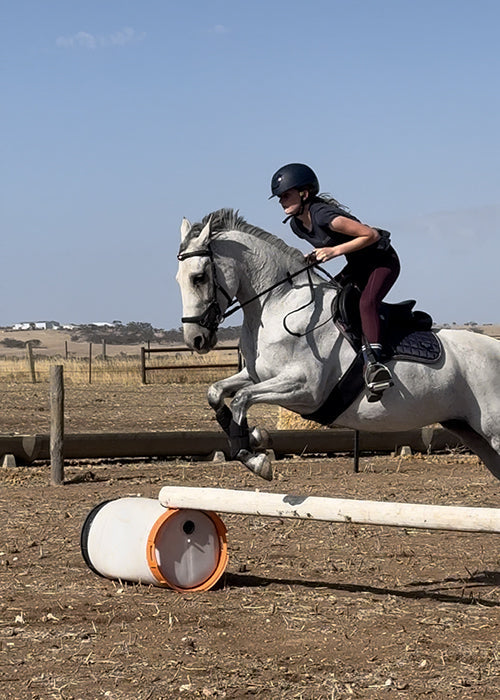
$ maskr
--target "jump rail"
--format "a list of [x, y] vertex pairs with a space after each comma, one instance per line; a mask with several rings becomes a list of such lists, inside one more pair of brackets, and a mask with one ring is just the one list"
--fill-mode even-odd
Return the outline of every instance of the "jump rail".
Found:
[[308, 496], [302, 496], [211, 488], [199, 488], [168, 486], [161, 489], [158, 499], [162, 506], [169, 508], [190, 509], [248, 515], [363, 524], [454, 531], [500, 533], [500, 509], [371, 501]]

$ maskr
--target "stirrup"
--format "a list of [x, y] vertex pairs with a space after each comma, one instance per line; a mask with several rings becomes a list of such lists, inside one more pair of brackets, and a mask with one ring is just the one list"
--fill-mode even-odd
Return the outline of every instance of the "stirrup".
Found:
[[385, 390], [393, 386], [393, 382], [391, 373], [387, 367], [381, 363], [375, 362], [377, 363], [369, 363], [365, 370], [364, 377], [366, 386], [372, 394], [380, 394]]

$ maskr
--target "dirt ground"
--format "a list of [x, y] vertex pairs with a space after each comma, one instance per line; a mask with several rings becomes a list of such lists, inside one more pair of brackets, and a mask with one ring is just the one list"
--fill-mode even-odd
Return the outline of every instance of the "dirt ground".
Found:
[[[180, 594], [168, 589], [105, 579], [92, 572], [82, 560], [79, 541], [82, 522], [95, 505], [104, 500], [139, 495], [156, 498], [161, 487], [171, 484], [266, 490], [274, 492], [444, 504], [499, 506], [500, 485], [474, 457], [457, 454], [399, 457], [362, 455], [360, 474], [354, 474], [349, 456], [282, 459], [275, 464], [275, 482], [263, 483], [238, 464], [171, 460], [139, 461], [94, 460], [66, 463], [66, 485], [49, 487], [49, 464], [39, 462], [29, 467], [0, 468], [0, 698], [149, 700], [195, 698], [318, 700], [401, 698], [459, 699], [500, 698], [500, 564], [497, 535], [429, 532], [422, 530], [330, 524], [241, 516], [222, 516], [228, 529], [229, 563], [220, 587], [209, 592]], [[92, 387], [66, 389], [66, 428], [68, 432], [189, 429], [217, 429], [204, 398], [205, 386], [150, 386], [132, 388]], [[48, 386], [0, 386], [1, 433], [49, 432]], [[276, 409], [261, 407], [252, 414], [260, 424], [275, 428]]]

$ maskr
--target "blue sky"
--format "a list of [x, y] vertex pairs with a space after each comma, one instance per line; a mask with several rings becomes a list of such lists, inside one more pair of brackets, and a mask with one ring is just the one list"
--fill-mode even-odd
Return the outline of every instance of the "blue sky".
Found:
[[[306, 162], [316, 170], [322, 186], [367, 223], [389, 229], [402, 261], [402, 273], [389, 298], [394, 301], [412, 297], [439, 322], [499, 322], [500, 218], [500, 111], [498, 30], [500, 5], [496, 0], [288, 0], [141, 0], [1, 0], [0, 48], [2, 273], [0, 279], [0, 326], [26, 320], [58, 320], [62, 322], [146, 321], [163, 328], [178, 328], [182, 311], [175, 276], [180, 221], [184, 215], [193, 221], [222, 206], [235, 207], [250, 221], [302, 247], [283, 224], [280, 205], [268, 199], [271, 174], [285, 162]], [[327, 267], [334, 274], [342, 264], [334, 260]]]

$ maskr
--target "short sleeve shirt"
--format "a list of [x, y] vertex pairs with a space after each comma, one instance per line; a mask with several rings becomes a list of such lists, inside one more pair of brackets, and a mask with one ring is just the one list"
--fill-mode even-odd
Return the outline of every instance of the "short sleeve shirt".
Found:
[[[340, 245], [352, 240], [351, 236], [332, 230], [329, 225], [336, 217], [341, 216], [354, 220], [359, 221], [356, 217], [343, 209], [332, 204], [321, 202], [313, 202], [309, 209], [313, 228], [309, 232], [299, 219], [295, 217], [290, 220], [291, 229], [299, 238], [308, 241], [314, 248]], [[377, 242], [360, 250], [345, 255], [350, 266], [372, 266], [375, 262], [374, 257], [380, 257], [375, 252], [379, 253], [388, 248], [388, 241], [386, 237], [385, 240]]]

